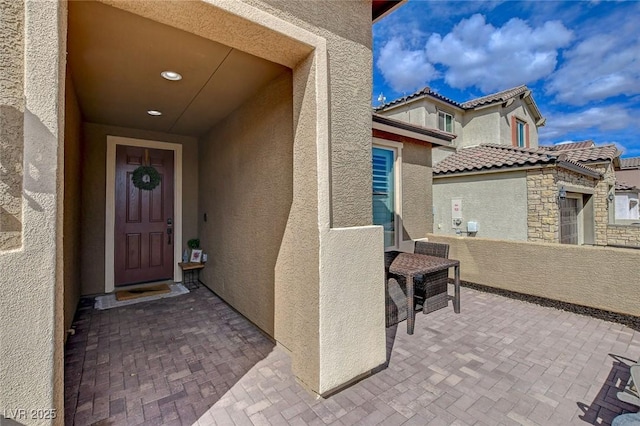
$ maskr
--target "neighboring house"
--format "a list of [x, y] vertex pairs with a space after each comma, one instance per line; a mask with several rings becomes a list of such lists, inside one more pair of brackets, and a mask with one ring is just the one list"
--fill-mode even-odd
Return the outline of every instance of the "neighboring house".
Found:
[[[545, 122], [533, 98], [531, 91], [525, 85], [464, 102], [458, 102], [445, 97], [427, 87], [413, 94], [382, 105], [375, 109], [377, 113], [414, 124], [436, 129], [457, 135], [452, 147], [460, 148], [489, 143], [534, 149], [538, 147], [538, 127], [544, 126]], [[441, 148], [433, 152], [436, 163], [454, 151], [449, 148]]]
[[640, 218], [639, 199], [640, 189], [635, 186], [629, 185], [624, 182], [616, 182], [615, 187], [615, 217], [616, 223], [625, 224], [630, 222], [633, 223], [637, 223]]
[[640, 157], [633, 157], [629, 158], [624, 158], [620, 159], [620, 167], [616, 171], [616, 176], [618, 181], [623, 182], [628, 185], [633, 186], [640, 188]]
[[461, 149], [434, 166], [434, 233], [470, 235], [487, 238], [556, 243], [607, 245], [607, 225], [612, 217], [613, 186], [615, 182], [614, 167], [620, 154], [614, 145], [596, 146], [591, 142], [531, 149], [491, 144]]
[[[210, 258], [200, 279], [290, 353], [294, 375], [311, 391], [324, 395], [386, 363], [384, 313], [383, 228], [372, 225], [371, 22], [400, 3], [396, 2], [169, 1], [157, 2], [105, 2], [33, 2], [3, 1], [1, 19], [3, 81], [1, 86], [0, 179], [0, 337], [0, 407], [5, 410], [57, 408], [59, 424], [63, 418], [64, 344], [80, 295], [111, 292], [120, 285], [157, 279], [182, 280], [177, 264], [187, 240], [197, 236]], [[402, 143], [402, 185], [428, 191], [428, 146], [446, 138], [377, 121], [373, 131], [386, 131]], [[422, 236], [422, 229], [429, 229], [429, 202], [401, 199], [403, 223], [397, 228], [396, 242]], [[141, 165], [154, 165], [164, 173], [156, 192], [141, 192], [132, 187], [129, 173]], [[386, 143], [374, 133], [376, 144]]]

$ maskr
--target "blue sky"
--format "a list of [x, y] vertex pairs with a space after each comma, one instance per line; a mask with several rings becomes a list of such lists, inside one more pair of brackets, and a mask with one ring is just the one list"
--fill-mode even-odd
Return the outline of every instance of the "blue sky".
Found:
[[424, 1], [410, 1], [374, 25], [374, 87], [372, 102], [376, 107], [379, 94], [383, 92], [387, 102], [427, 86], [443, 95], [460, 102], [523, 84], [532, 89], [534, 98], [547, 122], [539, 131], [540, 142], [544, 144], [591, 139], [599, 144], [616, 143], [623, 152], [623, 157], [640, 156], [640, 2], [587, 1], [541, 1], [531, 2], [509, 1]]

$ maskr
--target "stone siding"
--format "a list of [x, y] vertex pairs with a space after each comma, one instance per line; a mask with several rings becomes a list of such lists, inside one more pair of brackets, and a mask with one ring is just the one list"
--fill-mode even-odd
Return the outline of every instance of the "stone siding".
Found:
[[613, 225], [611, 224], [606, 227], [607, 244], [610, 245], [634, 247], [640, 248], [640, 226], [636, 225]]
[[[563, 168], [553, 167], [530, 170], [527, 173], [527, 190], [528, 208], [527, 212], [528, 226], [528, 242], [537, 242], [558, 243], [560, 239], [560, 223], [558, 203], [559, 188], [563, 186], [570, 192], [578, 192], [582, 189], [586, 193], [594, 192], [595, 241], [596, 245], [606, 245], [606, 226], [608, 222], [608, 204], [607, 197], [609, 184], [607, 180], [599, 180]], [[603, 167], [600, 171], [603, 173], [610, 172]]]
[[558, 192], [556, 180], [557, 180], [557, 170], [553, 168], [531, 170], [527, 172], [527, 203], [528, 242], [559, 242], [559, 214], [557, 202]]

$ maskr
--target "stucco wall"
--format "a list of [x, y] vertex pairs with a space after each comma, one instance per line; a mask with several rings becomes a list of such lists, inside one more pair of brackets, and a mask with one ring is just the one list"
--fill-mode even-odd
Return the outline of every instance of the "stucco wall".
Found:
[[619, 182], [623, 182], [636, 187], [640, 188], [640, 169], [628, 169], [626, 170], [619, 170], [615, 171], [616, 178]]
[[[640, 250], [634, 250], [605, 247], [578, 246], [553, 244], [476, 239], [430, 235], [429, 241], [449, 243], [450, 247], [449, 257], [460, 260], [461, 268], [461, 279], [467, 281], [488, 286], [631, 315], [640, 316], [640, 307], [637, 296], [638, 268], [640, 261]], [[465, 309], [464, 297], [460, 303], [463, 314]]]
[[512, 121], [512, 116], [514, 116], [518, 119], [527, 123], [529, 128], [529, 147], [533, 149], [538, 147], [538, 132], [534, 120], [530, 114], [528, 109], [522, 99], [518, 98], [508, 107], [500, 109], [500, 143], [507, 145], [512, 145], [512, 129], [511, 125]]
[[23, 132], [25, 104], [23, 75], [24, 71], [24, 45], [23, 41], [24, 25], [24, 7], [22, 3], [10, 0], [1, 0], [0, 5], [0, 27], [2, 31], [0, 39], [0, 72], [2, 76], [0, 80], [0, 250], [8, 250], [18, 248], [21, 244], [22, 222], [22, 204], [23, 152], [24, 136]]
[[465, 111], [463, 123], [464, 129], [464, 134], [457, 142], [457, 147], [467, 147], [481, 144], [492, 143], [497, 144], [502, 143], [501, 132], [501, 120], [505, 120], [501, 116], [501, 107], [498, 105], [486, 108], [477, 111], [471, 110]]
[[108, 135], [183, 144], [183, 238], [182, 245], [186, 248], [186, 241], [198, 234], [197, 224], [198, 194], [198, 147], [196, 138], [92, 123], [83, 123], [82, 179], [81, 238], [82, 253], [80, 257], [82, 294], [91, 294], [104, 293], [105, 277], [105, 238], [106, 144]]
[[[65, 4], [57, 2], [13, 2], [9, 0], [0, 3], [3, 24], [0, 36], [3, 50], [11, 46], [24, 46], [24, 68], [3, 72], [1, 93], [3, 97], [15, 89], [24, 93], [24, 114], [14, 115], [12, 119], [24, 120], [23, 147], [24, 175], [14, 168], [7, 171], [22, 184], [22, 192], [16, 196], [22, 197], [22, 224], [23, 242], [19, 249], [0, 252], [0, 414], [7, 414], [5, 410], [26, 409], [57, 409], [57, 424], [63, 424], [63, 339], [62, 236], [63, 156], [64, 82], [64, 40], [66, 32]], [[29, 418], [19, 419], [20, 423], [39, 424], [52, 422]], [[20, 28], [5, 31], [4, 22], [12, 22]], [[19, 23], [23, 12], [25, 17], [23, 27]]]
[[[270, 335], [274, 336], [274, 273], [292, 201], [293, 183], [292, 178], [293, 158], [292, 89], [291, 74], [286, 74], [271, 83], [210, 131], [200, 142], [199, 170], [200, 176], [199, 223], [201, 246], [209, 255], [209, 260], [201, 275], [201, 280], [245, 316]], [[207, 221], [202, 220], [206, 213]]]
[[81, 170], [82, 118], [71, 77], [67, 69], [65, 85], [65, 112], [64, 145], [64, 193], [63, 228], [64, 274], [64, 324], [65, 330], [70, 328], [80, 296], [80, 266], [78, 261], [81, 255], [80, 238], [81, 196]]
[[[433, 182], [433, 193], [435, 216], [433, 233], [455, 235], [457, 229], [467, 232], [467, 221], [478, 221], [478, 231], [475, 237], [486, 238], [520, 240], [527, 240], [527, 188], [525, 171], [508, 172], [454, 177], [436, 177]], [[452, 227], [452, 199], [461, 199], [463, 220], [459, 228]]]
[[337, 227], [370, 225], [371, 185], [370, 163], [371, 159], [371, 118], [372, 56], [371, 3], [367, 1], [345, 1], [267, 0], [244, 0], [245, 2], [295, 24], [326, 39], [328, 55], [330, 113], [331, 121], [330, 131], [331, 181], [331, 225]]
[[403, 221], [402, 240], [409, 240], [422, 238], [433, 229], [433, 213], [432, 204], [433, 200], [432, 187], [431, 147], [408, 143], [404, 143], [402, 151], [403, 162], [402, 167], [402, 205]]

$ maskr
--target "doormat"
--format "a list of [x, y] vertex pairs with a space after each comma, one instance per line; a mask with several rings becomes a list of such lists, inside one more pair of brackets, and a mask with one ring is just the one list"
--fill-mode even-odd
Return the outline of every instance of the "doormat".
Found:
[[[189, 293], [189, 290], [180, 283], [166, 285], [170, 291], [166, 292], [157, 293], [153, 295], [147, 295], [126, 300], [117, 300], [114, 293], [102, 296], [99, 296], [95, 298], [94, 308], [98, 310], [102, 310], [135, 304], [143, 302], [177, 296]], [[139, 290], [148, 290], [149, 287], [145, 288]]]
[[171, 291], [167, 284], [162, 284], [158, 285], [139, 288], [128, 290], [124, 290], [116, 292], [116, 300], [119, 301], [135, 299], [137, 298], [153, 296], [161, 294], [168, 293]]

